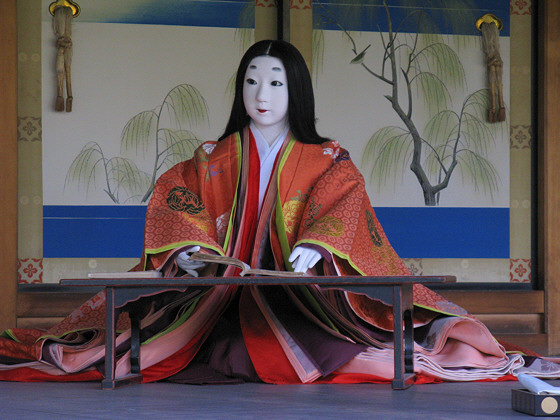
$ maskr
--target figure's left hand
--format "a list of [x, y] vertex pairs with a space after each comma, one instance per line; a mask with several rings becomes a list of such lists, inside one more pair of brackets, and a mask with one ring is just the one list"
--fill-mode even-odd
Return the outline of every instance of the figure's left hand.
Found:
[[302, 246], [297, 246], [290, 255], [288, 260], [292, 263], [293, 268], [295, 272], [305, 272], [309, 269], [313, 267], [322, 257], [321, 253], [314, 249], [308, 247]]
[[205, 267], [206, 263], [198, 261], [190, 260], [190, 254], [200, 251], [200, 246], [193, 246], [195, 247], [190, 247], [185, 251], [179, 253], [176, 259], [177, 265], [187, 273], [194, 277], [198, 277], [198, 273], [197, 270]]

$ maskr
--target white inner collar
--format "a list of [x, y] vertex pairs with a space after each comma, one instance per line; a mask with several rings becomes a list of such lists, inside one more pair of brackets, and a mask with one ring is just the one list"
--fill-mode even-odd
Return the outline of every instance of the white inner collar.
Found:
[[268, 157], [271, 153], [275, 157], [281, 147], [282, 141], [286, 136], [289, 129], [288, 127], [269, 145], [262, 133], [261, 133], [251, 120], [250, 127], [253, 133], [261, 162], [261, 168], [263, 167], [263, 163]]
[[265, 138], [251, 121], [250, 128], [254, 137], [259, 155], [260, 163], [259, 201], [259, 213], [263, 201], [266, 190], [268, 186], [276, 157], [290, 128], [288, 128], [275, 139], [271, 145], [269, 145]]

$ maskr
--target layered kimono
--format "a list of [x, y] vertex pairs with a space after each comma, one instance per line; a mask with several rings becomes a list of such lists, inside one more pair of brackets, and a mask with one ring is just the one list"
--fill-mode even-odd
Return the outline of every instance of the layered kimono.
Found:
[[[200, 246], [204, 252], [236, 257], [255, 267], [277, 270], [292, 270], [288, 257], [299, 244], [319, 250], [324, 258], [310, 275], [407, 275], [408, 270], [392, 248], [375, 215], [366, 192], [363, 178], [346, 152], [335, 140], [318, 145], [303, 144], [288, 134], [280, 147], [266, 191], [259, 200], [259, 158], [249, 129], [218, 142], [208, 142], [199, 147], [192, 158], [173, 167], [159, 178], [147, 210], [143, 259], [137, 269], [160, 270], [167, 276], [186, 274], [176, 265], [176, 254], [191, 246]], [[209, 289], [174, 290], [144, 298], [146, 312], [142, 324], [141, 366], [145, 382], [170, 378], [179, 382], [206, 383], [246, 380], [274, 383], [367, 382], [391, 381], [393, 374], [392, 310], [386, 301], [339, 290], [324, 291], [313, 285], [254, 287], [217, 286]], [[505, 379], [527, 364], [521, 354], [508, 354], [483, 324], [426, 287], [415, 285], [415, 369], [420, 381]], [[104, 296], [101, 292], [49, 331], [8, 329], [0, 340], [0, 379], [23, 380], [68, 380], [101, 379], [104, 350]], [[200, 275], [236, 275], [235, 269], [209, 264]], [[126, 318], [121, 316], [117, 346], [125, 345], [130, 335]], [[130, 365], [127, 351], [117, 361], [117, 375], [129, 373]], [[558, 365], [552, 363], [550, 371], [558, 373]]]

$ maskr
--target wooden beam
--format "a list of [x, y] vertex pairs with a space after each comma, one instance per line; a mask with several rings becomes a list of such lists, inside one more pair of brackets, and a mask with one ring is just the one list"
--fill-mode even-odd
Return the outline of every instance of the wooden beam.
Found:
[[71, 292], [73, 293], [53, 291], [54, 292], [19, 292], [17, 296], [17, 307], [18, 325], [19, 323], [19, 318], [37, 318], [64, 317], [80, 306], [95, 295], [95, 293]]
[[16, 326], [18, 328], [27, 328], [40, 329], [47, 330], [61, 322], [66, 318], [64, 317], [40, 317], [36, 318], [31, 317], [27, 318], [18, 318]]
[[556, 0], [545, 0], [538, 3], [539, 11], [539, 24], [540, 32], [538, 61], [539, 75], [538, 123], [539, 179], [539, 224], [538, 228], [539, 242], [539, 275], [544, 279], [546, 312], [546, 331], [548, 335], [548, 347], [549, 355], [560, 355], [560, 190], [560, 172], [557, 167], [560, 160], [560, 120], [557, 107], [560, 102], [560, 79], [559, 75], [560, 61], [560, 2]]
[[438, 290], [437, 292], [445, 298], [454, 303], [460, 306], [472, 314], [542, 314], [545, 312], [544, 291], [535, 290], [527, 291], [513, 291], [509, 290], [491, 291], [475, 290], [477, 291], [461, 290]]
[[0, 147], [2, 155], [0, 169], [0, 291], [0, 330], [16, 326], [17, 261], [17, 166], [18, 162], [17, 143], [17, 35], [16, 12], [16, 0], [2, 0], [0, 4], [0, 91], [2, 95], [0, 102]]
[[543, 322], [544, 314], [478, 314], [474, 316], [489, 328], [489, 330], [494, 334], [540, 334], [544, 333], [544, 320]]
[[548, 339], [546, 334], [496, 334], [495, 338], [502, 342], [511, 343], [531, 350], [539, 354], [544, 355], [548, 355], [547, 343], [547, 339]]

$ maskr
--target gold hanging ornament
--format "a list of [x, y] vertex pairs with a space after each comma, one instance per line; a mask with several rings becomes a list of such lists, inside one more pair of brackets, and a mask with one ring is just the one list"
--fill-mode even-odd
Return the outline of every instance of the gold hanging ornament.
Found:
[[[49, 11], [53, 17], [53, 29], [57, 39], [56, 43], [57, 49], [56, 67], [57, 81], [57, 95], [55, 107], [55, 111], [64, 111], [71, 112], [73, 100], [71, 82], [71, 68], [72, 48], [71, 29], [72, 19], [80, 14], [80, 7], [74, 2], [70, 0], [59, 0], [49, 5]], [[66, 83], [66, 93], [67, 91], [66, 106], [64, 99], [64, 83]]]
[[503, 96], [503, 85], [502, 81], [503, 69], [503, 61], [500, 56], [499, 37], [499, 32], [503, 26], [503, 21], [493, 14], [489, 13], [479, 18], [476, 23], [476, 27], [482, 34], [482, 44], [486, 57], [491, 103], [488, 113], [488, 119], [491, 123], [505, 121], [505, 106]]

